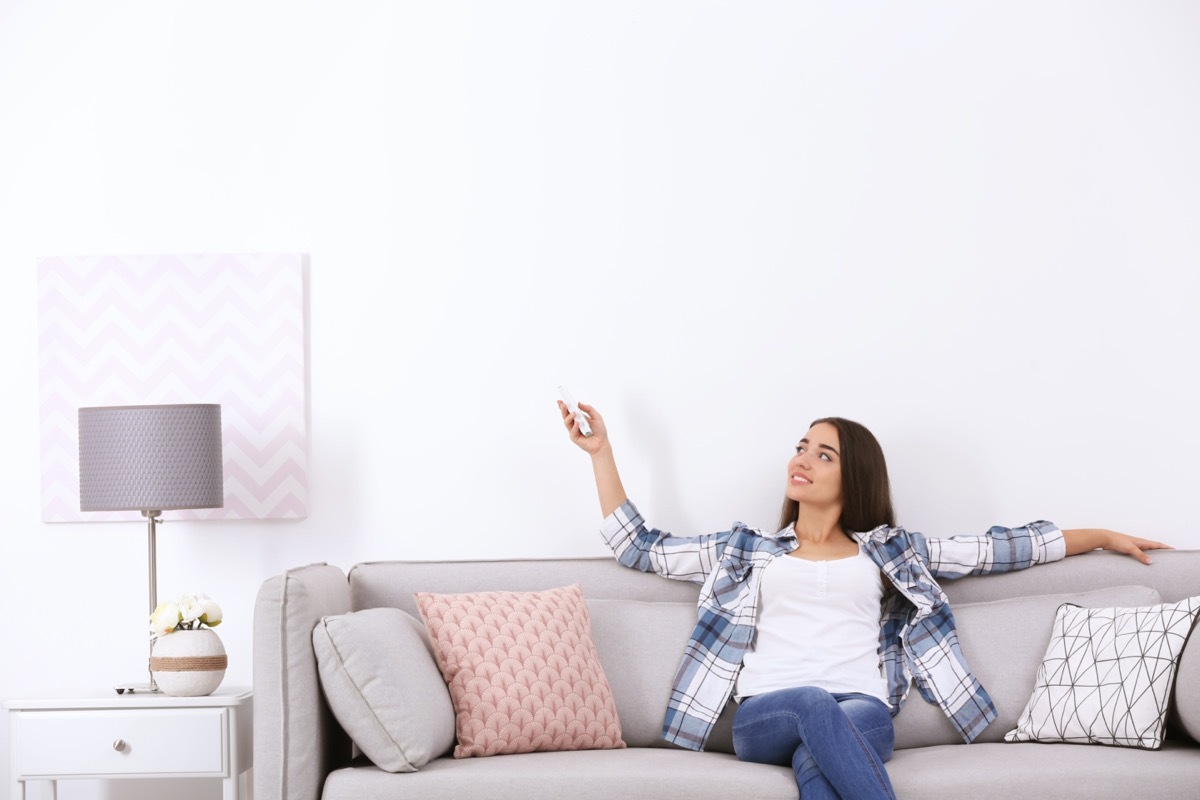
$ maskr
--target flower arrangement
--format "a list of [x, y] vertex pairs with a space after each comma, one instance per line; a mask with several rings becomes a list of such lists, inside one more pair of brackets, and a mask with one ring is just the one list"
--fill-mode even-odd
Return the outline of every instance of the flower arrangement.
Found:
[[202, 628], [212, 628], [220, 624], [223, 618], [221, 607], [205, 594], [182, 596], [174, 600], [160, 603], [150, 617], [150, 632], [153, 639], [181, 630], [198, 630]]

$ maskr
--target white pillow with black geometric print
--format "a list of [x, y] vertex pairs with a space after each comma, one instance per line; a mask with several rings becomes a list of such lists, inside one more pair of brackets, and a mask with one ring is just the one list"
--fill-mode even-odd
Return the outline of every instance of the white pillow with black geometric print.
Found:
[[1067, 603], [1057, 609], [1051, 640], [1036, 678], [1034, 691], [1014, 730], [1005, 735], [1006, 742], [1049, 742], [1094, 743], [1158, 750], [1162, 744], [1169, 699], [1179, 658], [1200, 610], [1200, 596], [1178, 602], [1137, 608], [1083, 608]]

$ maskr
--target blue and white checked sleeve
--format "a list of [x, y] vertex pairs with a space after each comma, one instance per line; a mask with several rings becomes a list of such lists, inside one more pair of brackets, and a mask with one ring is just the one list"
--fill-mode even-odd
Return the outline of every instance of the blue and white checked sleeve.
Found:
[[627, 500], [604, 520], [601, 527], [601, 534], [621, 565], [647, 572], [654, 572], [666, 578], [702, 583], [716, 566], [729, 539], [730, 531], [694, 537], [678, 537], [659, 530], [647, 528], [643, 519], [632, 502]]
[[954, 579], [972, 575], [983, 575], [1015, 571], [1039, 564], [1060, 560], [1066, 556], [1065, 540], [1061, 531], [1051, 522], [1037, 521], [1018, 528], [993, 527], [984, 535], [964, 535], [945, 538], [932, 538], [913, 533], [917, 550], [925, 549], [931, 573], [938, 579]]

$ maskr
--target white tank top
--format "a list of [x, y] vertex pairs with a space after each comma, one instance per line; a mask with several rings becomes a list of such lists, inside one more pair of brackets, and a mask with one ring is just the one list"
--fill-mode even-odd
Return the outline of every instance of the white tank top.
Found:
[[878, 654], [883, 583], [879, 568], [860, 549], [856, 556], [829, 561], [813, 561], [787, 556], [776, 557], [765, 569], [760, 580], [760, 598], [755, 640], [744, 658], [736, 689], [738, 699], [786, 688], [815, 685], [833, 693], [863, 693], [887, 702], [887, 687]]

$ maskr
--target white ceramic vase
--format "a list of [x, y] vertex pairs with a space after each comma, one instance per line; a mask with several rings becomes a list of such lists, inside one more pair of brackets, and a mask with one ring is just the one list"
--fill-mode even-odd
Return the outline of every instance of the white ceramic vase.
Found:
[[212, 629], [202, 629], [175, 631], [157, 638], [152, 649], [150, 668], [154, 679], [161, 691], [171, 696], [206, 696], [216, 690], [223, 679], [227, 666], [227, 657], [221, 640]]

